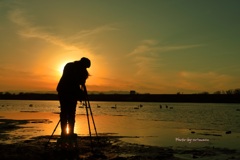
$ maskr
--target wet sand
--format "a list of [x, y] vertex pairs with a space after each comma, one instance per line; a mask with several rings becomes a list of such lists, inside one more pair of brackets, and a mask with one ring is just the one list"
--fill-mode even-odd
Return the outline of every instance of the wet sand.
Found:
[[[73, 159], [96, 160], [123, 160], [127, 159], [132, 160], [153, 160], [157, 159], [168, 160], [179, 160], [198, 159], [205, 160], [209, 159], [228, 160], [235, 160], [240, 159], [240, 151], [238, 150], [225, 148], [203, 147], [196, 148], [188, 147], [173, 147], [175, 146], [168, 147], [141, 145], [122, 141], [123, 138], [137, 139], [142, 137], [132, 136], [116, 136], [115, 134], [105, 133], [98, 134], [98, 137], [94, 136], [92, 138], [92, 146], [91, 144], [91, 140], [89, 136], [82, 136], [78, 135], [77, 140], [78, 147], [74, 150], [69, 151], [61, 150], [61, 148], [57, 147], [57, 139], [59, 139], [59, 135], [54, 135], [47, 147], [45, 147], [50, 137], [50, 135], [39, 136], [37, 133], [42, 131], [40, 129], [33, 126], [45, 124], [47, 125], [53, 123], [47, 119], [10, 119], [4, 117], [0, 117], [0, 149], [1, 159], [11, 160], [16, 159], [32, 159], [36, 160], [41, 159]], [[28, 125], [33, 124], [35, 125]]]

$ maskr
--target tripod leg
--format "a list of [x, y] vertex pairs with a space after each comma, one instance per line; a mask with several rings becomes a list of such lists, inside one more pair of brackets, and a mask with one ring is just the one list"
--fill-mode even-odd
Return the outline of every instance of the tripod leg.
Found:
[[89, 100], [88, 99], [88, 104], [91, 116], [94, 127], [94, 128], [96, 135], [97, 136], [98, 136], [95, 123], [93, 116], [92, 110], [91, 109]]
[[[91, 131], [89, 118], [88, 107], [86, 104], [85, 108], [86, 106], [86, 112], [88, 124], [89, 132], [90, 138], [91, 136]], [[86, 102], [85, 101], [85, 103], [86, 103]]]
[[[89, 117], [88, 113], [88, 109], [89, 109], [91, 116], [95, 131], [97, 137], [98, 137], [98, 136], [95, 123], [93, 116], [93, 115], [90, 104], [87, 92], [86, 86], [84, 84], [83, 86], [85, 94], [86, 98], [85, 96], [86, 100], [85, 99], [86, 109], [88, 121], [89, 130], [91, 141], [92, 150], [93, 150], [92, 141], [91, 133], [90, 126]], [[97, 138], [98, 142], [99, 142], [98, 138]]]
[[86, 107], [86, 111], [88, 124], [89, 133], [91, 141], [91, 146], [93, 149], [92, 142], [91, 130], [89, 118], [88, 108], [89, 108], [86, 100], [85, 102], [86, 106], [84, 107]]
[[48, 141], [45, 146], [46, 147], [47, 147], [51, 139], [57, 128], [61, 120], [59, 120], [57, 124], [50, 137]]
[[90, 104], [89, 100], [86, 86], [85, 85], [83, 86], [86, 97], [86, 98], [85, 102], [88, 107], [90, 111], [91, 116], [94, 127], [94, 128], [96, 135], [97, 136], [98, 136], [95, 123], [93, 116], [93, 115]]

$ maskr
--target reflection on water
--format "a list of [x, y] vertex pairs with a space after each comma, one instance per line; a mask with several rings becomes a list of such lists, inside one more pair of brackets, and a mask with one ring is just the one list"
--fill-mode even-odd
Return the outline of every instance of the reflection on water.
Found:
[[[240, 126], [239, 122], [240, 118], [240, 113], [236, 110], [240, 108], [240, 104], [209, 104], [187, 103], [147, 103], [125, 102], [91, 102], [91, 106], [98, 133], [100, 134], [105, 133], [114, 134], [120, 136], [126, 136], [125, 140], [129, 142], [162, 146], [226, 146], [230, 148], [239, 148], [237, 142], [240, 138]], [[33, 121], [23, 127], [10, 134], [23, 135], [26, 137], [34, 137], [40, 135], [51, 135], [59, 120], [59, 105], [57, 101], [0, 101], [0, 117], [11, 119], [32, 119]], [[86, 113], [86, 109], [78, 106], [77, 111], [75, 129], [75, 133], [82, 136], [87, 136], [89, 133]], [[60, 124], [55, 132], [56, 136], [60, 134]], [[91, 121], [91, 133], [95, 134], [94, 128]], [[36, 119], [47, 120], [49, 121], [36, 121]], [[226, 131], [231, 131], [231, 134], [226, 134]], [[116, 105], [116, 109], [111, 107]]]

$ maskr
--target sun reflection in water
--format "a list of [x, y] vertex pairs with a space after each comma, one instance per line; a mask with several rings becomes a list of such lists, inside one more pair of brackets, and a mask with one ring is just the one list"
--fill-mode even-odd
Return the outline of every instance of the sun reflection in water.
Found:
[[66, 129], [66, 133], [69, 134], [69, 124], [67, 124]]

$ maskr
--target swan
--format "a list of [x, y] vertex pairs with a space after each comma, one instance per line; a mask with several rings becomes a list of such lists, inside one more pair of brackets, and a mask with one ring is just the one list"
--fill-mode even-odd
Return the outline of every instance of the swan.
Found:
[[115, 103], [115, 106], [110, 107], [113, 109], [116, 109], [117, 107]]
[[140, 108], [139, 104], [138, 107], [134, 107], [134, 109], [139, 109]]

